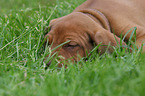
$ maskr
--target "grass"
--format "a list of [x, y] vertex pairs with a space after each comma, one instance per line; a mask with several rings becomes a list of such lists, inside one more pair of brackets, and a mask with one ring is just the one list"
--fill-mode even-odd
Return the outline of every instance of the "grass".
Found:
[[[45, 50], [43, 43], [45, 31], [46, 26], [48, 26], [50, 20], [54, 18], [60, 17], [70, 13], [75, 8], [79, 5], [86, 0], [68, 0], [64, 1], [56, 0], [58, 1], [46, 0], [6, 0], [1, 0], [0, 3], [0, 58], [0, 96], [62, 96], [144, 96], [145, 92], [145, 74], [145, 65], [144, 63], [145, 55], [140, 53], [139, 51], [133, 51], [132, 53], [121, 51], [116, 48], [114, 54], [105, 54], [101, 56], [93, 52], [86, 62], [82, 60], [74, 65], [70, 63], [67, 69], [63, 68], [58, 70], [55, 66], [50, 67], [46, 71], [44, 66], [43, 61], [45, 54], [49, 54]], [[55, 63], [52, 64], [55, 65]]]

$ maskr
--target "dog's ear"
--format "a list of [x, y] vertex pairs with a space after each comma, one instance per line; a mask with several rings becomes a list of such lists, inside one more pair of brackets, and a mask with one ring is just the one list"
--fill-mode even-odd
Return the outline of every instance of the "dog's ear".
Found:
[[94, 41], [96, 45], [102, 44], [100, 45], [98, 51], [99, 49], [100, 54], [103, 54], [107, 49], [107, 52], [112, 53], [114, 51], [113, 47], [114, 45], [114, 47], [117, 46], [122, 42], [122, 46], [123, 45], [127, 45], [126, 44], [124, 41], [120, 41], [122, 40], [117, 36], [109, 31], [105, 30], [100, 30], [96, 32], [97, 33], [91, 34], [92, 41], [93, 40]]

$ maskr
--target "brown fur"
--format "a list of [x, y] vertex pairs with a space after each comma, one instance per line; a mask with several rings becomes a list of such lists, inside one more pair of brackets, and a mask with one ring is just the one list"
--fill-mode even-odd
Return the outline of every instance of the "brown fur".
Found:
[[[137, 38], [136, 44], [139, 48], [145, 41], [145, 0], [88, 0], [78, 7], [70, 14], [66, 16], [52, 20], [51, 19], [50, 25], [51, 29], [49, 33], [45, 36], [49, 39], [49, 44], [53, 43], [51, 48], [53, 49], [54, 48], [60, 44], [70, 40], [70, 42], [64, 45], [60, 48], [56, 49], [53, 53], [56, 52], [65, 58], [65, 60], [70, 58], [73, 57], [72, 61], [77, 61], [78, 59], [78, 54], [81, 58], [82, 57], [86, 56], [86, 51], [89, 51], [88, 52], [94, 48], [93, 41], [97, 46], [99, 43], [103, 43], [100, 45], [106, 45], [110, 44], [112, 46], [117, 46], [116, 38], [119, 43], [120, 43], [120, 38], [118, 37], [122, 34], [124, 36], [128, 30], [134, 27], [137, 27], [136, 40]], [[105, 52], [106, 48], [105, 46], [99, 46], [99, 51], [101, 54]], [[125, 41], [128, 41], [130, 37], [132, 31], [130, 31], [130, 33], [126, 36]], [[109, 47], [108, 52], [113, 52], [113, 51], [112, 47]], [[145, 47], [143, 47], [143, 52], [145, 52]], [[127, 45], [126, 44], [123, 40], [123, 45]]]

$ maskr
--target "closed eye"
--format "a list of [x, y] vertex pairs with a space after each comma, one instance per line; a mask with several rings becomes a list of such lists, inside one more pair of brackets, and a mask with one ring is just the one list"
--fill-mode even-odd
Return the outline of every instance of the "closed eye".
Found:
[[64, 45], [65, 48], [71, 48], [72, 49], [79, 46], [80, 45], [75, 42], [71, 42], [69, 43]]
[[76, 44], [78, 45], [72, 45], [68, 44], [64, 46], [67, 47], [76, 47], [80, 45]]

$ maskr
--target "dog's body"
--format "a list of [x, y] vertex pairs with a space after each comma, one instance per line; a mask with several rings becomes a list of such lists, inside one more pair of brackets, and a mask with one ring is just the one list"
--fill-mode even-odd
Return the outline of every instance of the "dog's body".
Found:
[[[136, 44], [139, 48], [145, 41], [145, 0], [88, 0], [78, 7], [70, 14], [66, 16], [52, 20], [50, 23], [51, 30], [50, 31], [46, 36], [49, 40], [50, 45], [52, 42], [52, 48], [54, 48], [60, 44], [70, 40], [70, 42], [55, 50], [54, 52], [58, 52], [59, 55], [61, 55], [67, 59], [73, 57], [75, 57], [72, 59], [76, 62], [79, 54], [82, 57], [86, 56], [86, 51], [90, 52], [89, 51], [93, 48], [94, 48], [93, 41], [97, 45], [101, 43], [103, 43], [100, 45], [106, 45], [110, 44], [112, 46], [117, 46], [117, 42], [120, 43], [120, 40], [121, 41], [119, 37], [120, 35], [125, 36], [128, 31], [133, 27], [137, 27], [136, 36]], [[99, 51], [101, 54], [104, 53], [107, 47], [105, 46], [99, 46]], [[130, 37], [132, 30], [126, 35], [125, 41], [128, 41]], [[113, 52], [113, 48], [110, 47], [108, 50], [110, 53]], [[126, 44], [123, 40], [122, 43], [123, 45], [127, 45]], [[145, 52], [145, 47], [143, 47], [143, 52]]]
[[[126, 32], [130, 30], [131, 28], [135, 27], [139, 28], [137, 30], [137, 39], [141, 37], [141, 36], [145, 36], [145, 0], [113, 0], [88, 0], [74, 10], [75, 13], [81, 9], [94, 9], [98, 10], [104, 14], [108, 20], [112, 31], [118, 36], [122, 33], [123, 33], [123, 37], [126, 33]], [[126, 42], [130, 37], [130, 34], [128, 34], [126, 38]]]

